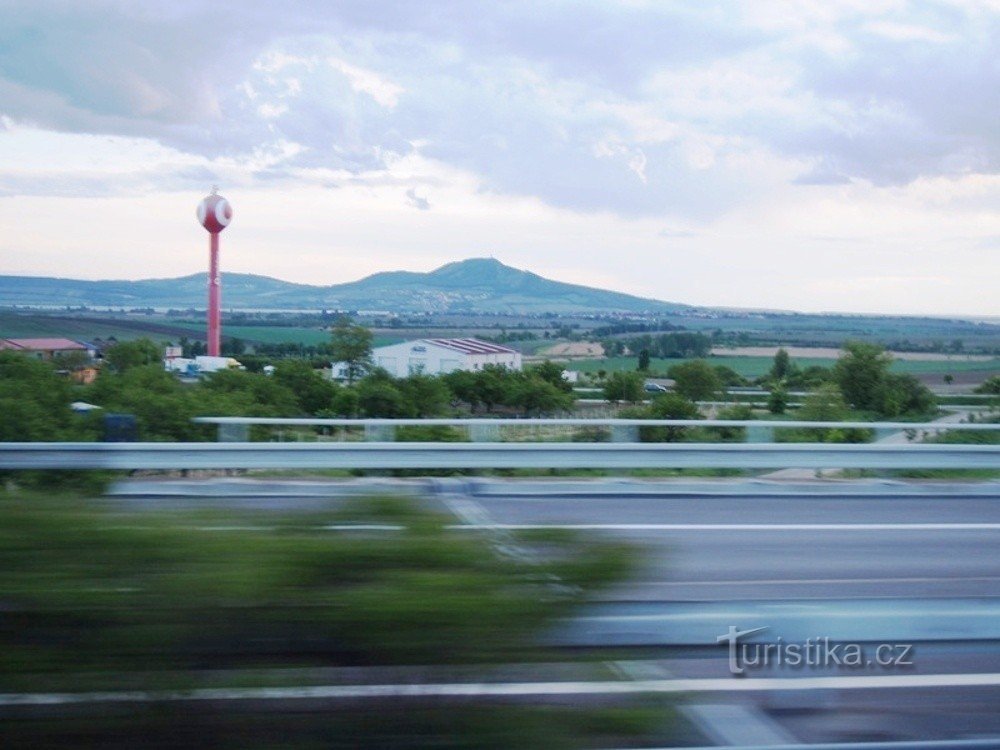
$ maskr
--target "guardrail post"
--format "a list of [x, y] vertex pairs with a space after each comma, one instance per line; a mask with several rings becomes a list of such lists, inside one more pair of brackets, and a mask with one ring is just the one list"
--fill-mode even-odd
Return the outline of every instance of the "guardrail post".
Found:
[[395, 426], [387, 424], [365, 424], [364, 430], [365, 432], [365, 440], [369, 442], [395, 442]]
[[500, 435], [500, 426], [496, 424], [473, 424], [469, 426], [469, 438], [471, 442], [501, 442]]
[[774, 430], [771, 426], [749, 425], [745, 430], [745, 442], [750, 443], [774, 443]]
[[222, 423], [218, 424], [217, 437], [218, 442], [249, 442], [249, 425], [236, 423]]
[[639, 430], [638, 426], [632, 425], [612, 425], [611, 430], [611, 441], [617, 443], [634, 443], [639, 442]]

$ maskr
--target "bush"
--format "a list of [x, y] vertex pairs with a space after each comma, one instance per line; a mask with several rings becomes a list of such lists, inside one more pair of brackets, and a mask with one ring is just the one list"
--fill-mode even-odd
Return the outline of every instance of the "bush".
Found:
[[[152, 511], [109, 511], [89, 501], [33, 495], [0, 495], [0, 595], [5, 611], [0, 636], [5, 676], [80, 673], [115, 675], [142, 669], [148, 681], [159, 670], [230, 669], [288, 665], [421, 664], [498, 660], [518, 649], [533, 647], [539, 630], [586, 598], [586, 591], [621, 579], [632, 565], [624, 547], [609, 543], [583, 544], [575, 537], [565, 539], [553, 561], [544, 565], [497, 553], [481, 537], [447, 530], [452, 518], [425, 511], [409, 500], [390, 498], [353, 500], [342, 510], [302, 515], [268, 515], [262, 528], [259, 514], [234, 519], [232, 508], [219, 517], [228, 527], [244, 525], [244, 530], [209, 530], [213, 514], [203, 512], [189, 517]], [[389, 524], [401, 528], [393, 533], [331, 532], [329, 525]]]
[[[701, 415], [696, 404], [680, 395], [673, 393], [657, 396], [643, 412], [642, 418], [655, 419], [668, 419], [689, 420], [700, 419]], [[640, 442], [679, 442], [689, 438], [690, 428], [675, 426], [658, 427], [640, 427], [639, 432]]]
[[694, 360], [671, 367], [668, 371], [668, 376], [674, 380], [676, 393], [692, 401], [708, 400], [716, 397], [722, 388], [722, 382], [716, 370], [706, 360]]

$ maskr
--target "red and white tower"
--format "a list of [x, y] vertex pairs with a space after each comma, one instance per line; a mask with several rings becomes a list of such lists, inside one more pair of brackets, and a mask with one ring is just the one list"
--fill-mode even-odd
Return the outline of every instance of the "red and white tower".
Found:
[[200, 202], [197, 209], [197, 219], [210, 234], [210, 267], [208, 281], [208, 308], [207, 351], [209, 356], [220, 356], [221, 323], [221, 282], [219, 268], [219, 233], [230, 223], [233, 213], [231, 206], [228, 201], [217, 193], [217, 187], [213, 187], [212, 193]]

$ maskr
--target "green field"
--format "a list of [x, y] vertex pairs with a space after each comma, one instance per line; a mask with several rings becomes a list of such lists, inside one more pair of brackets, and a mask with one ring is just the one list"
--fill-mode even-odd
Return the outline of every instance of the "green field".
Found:
[[[1000, 357], [985, 361], [931, 361], [895, 360], [892, 366], [892, 371], [917, 375], [932, 373], [982, 372], [987, 373], [1000, 372]], [[773, 363], [773, 358], [769, 357], [711, 357], [707, 360], [712, 364], [729, 367], [745, 378], [753, 379], [768, 373]], [[614, 358], [572, 361], [566, 364], [567, 369], [589, 373], [595, 373], [602, 369], [607, 371], [634, 370], [637, 362], [636, 357], [616, 357]], [[665, 374], [670, 367], [690, 360], [676, 359], [652, 359], [650, 367], [651, 374]], [[813, 366], [831, 367], [836, 360], [825, 358], [793, 358], [794, 363], [801, 368]]]
[[[146, 319], [140, 316], [131, 316], [127, 318], [56, 315], [20, 314], [0, 311], [0, 338], [60, 337], [83, 340], [115, 338], [125, 340], [147, 337], [156, 341], [170, 341], [175, 343], [183, 336], [195, 339], [205, 339], [205, 322], [193, 320], [168, 320], [161, 317]], [[249, 343], [296, 343], [315, 346], [330, 341], [330, 332], [314, 327], [227, 325], [223, 317], [223, 336], [237, 337]], [[376, 335], [373, 342], [376, 347], [401, 341], [403, 336]]]
[[[330, 342], [330, 332], [315, 328], [273, 326], [254, 326], [226, 325], [223, 319], [223, 336], [240, 338], [245, 341], [271, 344], [276, 343], [299, 343], [305, 345], [316, 345]], [[203, 333], [205, 329], [205, 324], [192, 321], [176, 321], [174, 325], [185, 328], [195, 333]]]
[[145, 337], [160, 341], [174, 340], [184, 333], [184, 329], [173, 323], [164, 323], [162, 319], [146, 320], [140, 317], [120, 318], [96, 318], [73, 314], [57, 315], [29, 315], [0, 311], [0, 338], [62, 337], [77, 340], [89, 341], [97, 338], [106, 339], [113, 337], [119, 340], [127, 340]]

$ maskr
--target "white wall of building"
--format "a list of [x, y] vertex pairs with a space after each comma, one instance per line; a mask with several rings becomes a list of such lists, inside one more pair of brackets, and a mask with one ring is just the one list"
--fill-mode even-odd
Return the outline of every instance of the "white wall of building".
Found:
[[[374, 348], [372, 352], [372, 361], [375, 366], [385, 369], [394, 377], [403, 378], [418, 372], [429, 375], [439, 375], [458, 370], [477, 371], [490, 364], [503, 366], [513, 370], [520, 370], [522, 366], [521, 353], [514, 351], [467, 353], [426, 340], [417, 340]], [[344, 362], [332, 363], [332, 378], [342, 380], [347, 378], [347, 367]]]

